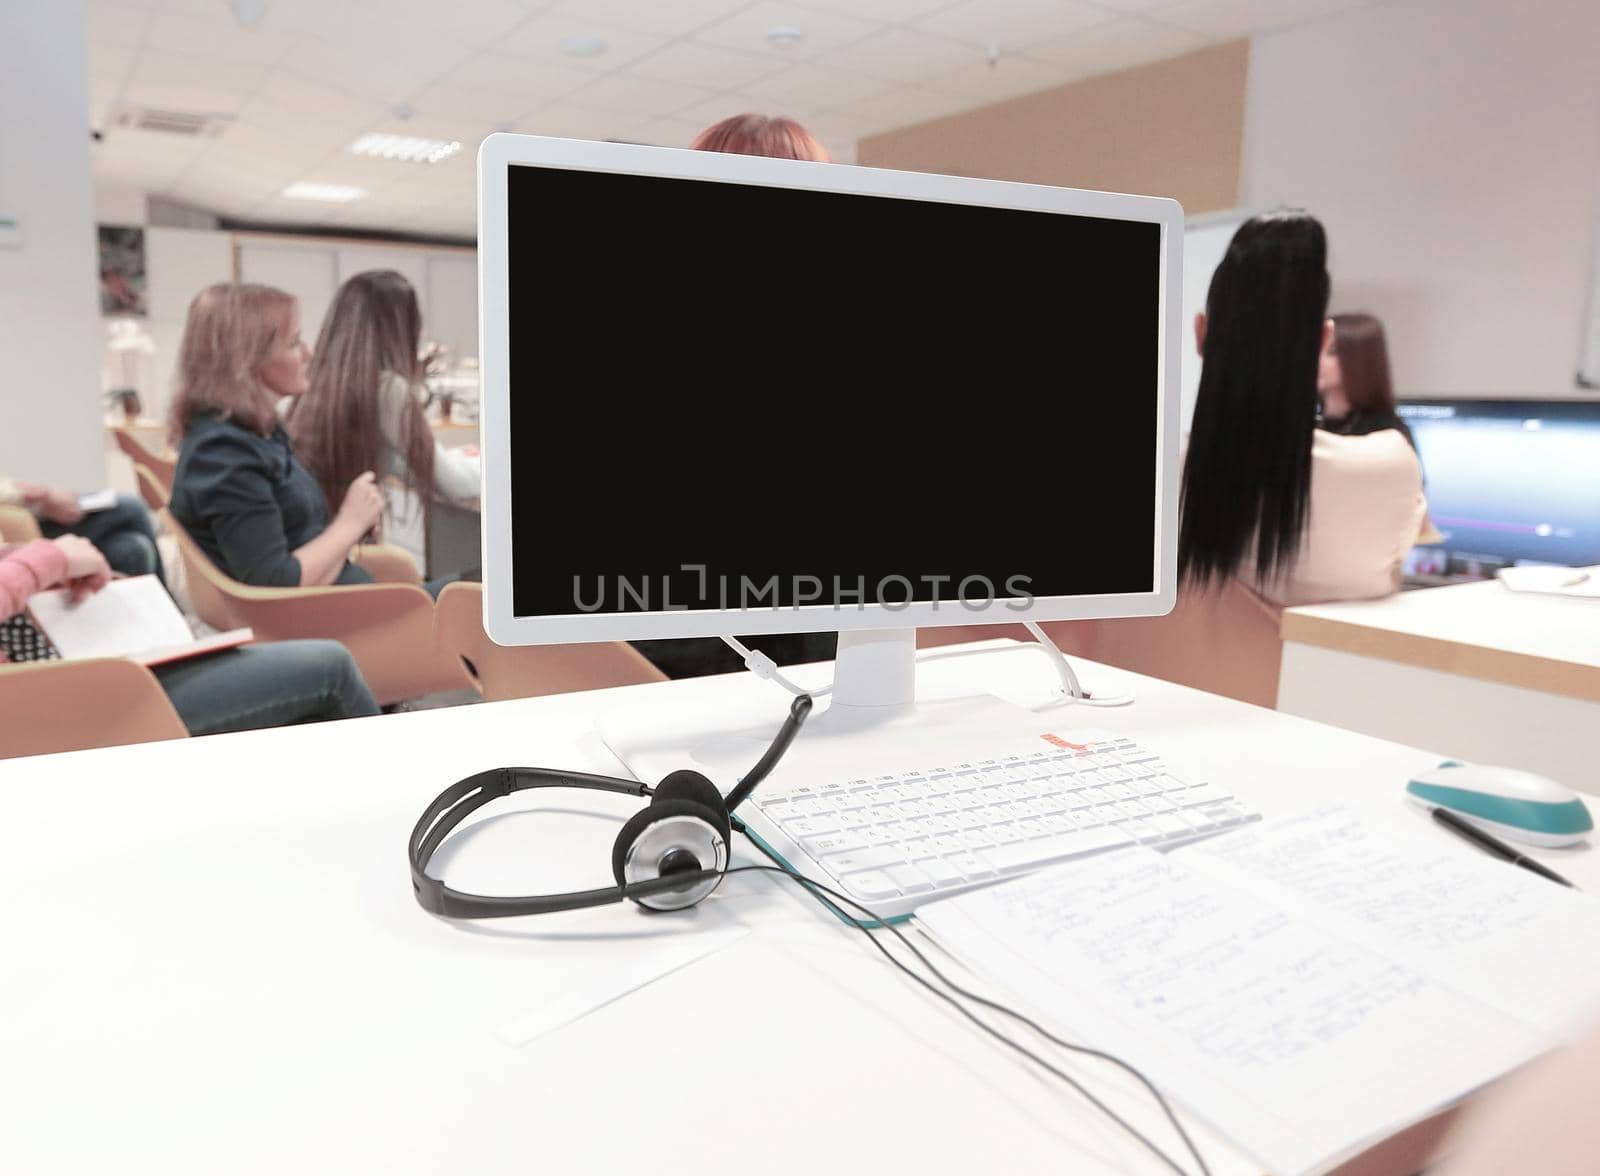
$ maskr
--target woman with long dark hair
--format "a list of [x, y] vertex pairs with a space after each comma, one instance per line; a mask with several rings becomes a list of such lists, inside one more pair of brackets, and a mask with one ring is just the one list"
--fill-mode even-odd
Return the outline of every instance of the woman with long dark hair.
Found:
[[1322, 224], [1302, 211], [1258, 215], [1240, 227], [1212, 278], [1205, 309], [1194, 324], [1203, 366], [1182, 478], [1179, 572], [1181, 588], [1191, 591], [1214, 587], [1236, 575], [1272, 601], [1289, 604], [1382, 596], [1397, 589], [1401, 559], [1418, 537], [1425, 513], [1420, 467], [1406, 440], [1393, 430], [1346, 438], [1317, 429], [1319, 362], [1331, 340], [1333, 325], [1325, 319], [1330, 286]]
[[388, 269], [357, 273], [340, 287], [328, 311], [312, 354], [308, 394], [294, 402], [286, 418], [298, 454], [329, 495], [365, 469], [396, 481], [400, 490], [386, 495], [383, 539], [408, 550], [421, 565], [425, 560], [427, 522], [435, 496], [463, 504], [476, 500], [481, 492], [478, 462], [438, 443], [423, 411], [423, 365], [419, 355], [422, 321], [415, 290], [404, 276]]
[[1397, 429], [1415, 449], [1415, 441], [1407, 425], [1398, 414], [1384, 327], [1379, 319], [1368, 313], [1345, 313], [1332, 316], [1334, 331], [1332, 346], [1324, 352], [1319, 370], [1319, 393], [1322, 403], [1322, 428], [1344, 435], [1364, 435], [1386, 429]]

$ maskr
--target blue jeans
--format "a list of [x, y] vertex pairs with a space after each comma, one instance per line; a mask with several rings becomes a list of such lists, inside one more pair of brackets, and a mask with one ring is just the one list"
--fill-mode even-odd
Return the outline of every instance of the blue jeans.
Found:
[[379, 708], [350, 653], [338, 642], [321, 638], [252, 645], [153, 668], [155, 673], [192, 736], [379, 714]]
[[154, 574], [165, 583], [164, 573], [156, 543], [156, 534], [150, 513], [139, 498], [119, 494], [115, 507], [87, 514], [79, 522], [69, 527], [41, 519], [41, 531], [45, 538], [57, 538], [64, 534], [75, 534], [89, 541], [102, 553], [113, 570], [128, 576]]

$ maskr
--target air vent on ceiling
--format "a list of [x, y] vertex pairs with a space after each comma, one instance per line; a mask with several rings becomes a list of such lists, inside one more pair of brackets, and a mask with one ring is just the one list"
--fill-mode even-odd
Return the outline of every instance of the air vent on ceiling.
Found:
[[164, 109], [127, 105], [118, 108], [113, 119], [114, 125], [122, 128], [178, 135], [216, 137], [233, 122], [233, 115]]

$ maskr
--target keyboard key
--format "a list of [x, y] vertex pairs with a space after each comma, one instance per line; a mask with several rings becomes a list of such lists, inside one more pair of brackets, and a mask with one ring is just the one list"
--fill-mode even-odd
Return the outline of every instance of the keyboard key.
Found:
[[811, 839], [802, 839], [800, 843], [809, 855], [819, 859], [828, 855], [867, 848], [868, 844], [864, 838], [852, 833], [839, 832], [828, 834]]
[[986, 855], [1000, 873], [1013, 873], [1031, 869], [1045, 862], [1086, 855], [1130, 844], [1133, 838], [1117, 829], [1104, 828], [1078, 832], [998, 847]]
[[[854, 897], [868, 902], [875, 900], [898, 896], [901, 892], [888, 875], [880, 871], [863, 871], [842, 879], [843, 888]], [[857, 916], [859, 912], [846, 912]]]
[[899, 864], [904, 862], [904, 855], [898, 849], [885, 845], [830, 855], [820, 860], [825, 867], [836, 876], [842, 877], [862, 871], [877, 870], [889, 864]]
[[935, 886], [948, 886], [962, 881], [964, 877], [961, 871], [948, 861], [940, 857], [917, 860], [914, 865], [928, 876]]
[[783, 825], [784, 830], [792, 837], [803, 841], [818, 835], [838, 831], [839, 827], [838, 821], [827, 816], [809, 816], [787, 821]]
[[909, 864], [887, 865], [882, 872], [904, 893], [909, 894], [919, 893], [933, 889], [933, 883], [928, 875], [914, 865]]
[[950, 865], [961, 872], [964, 877], [971, 880], [993, 877], [996, 871], [988, 860], [988, 850], [981, 854], [969, 852], [951, 856], [948, 860]]

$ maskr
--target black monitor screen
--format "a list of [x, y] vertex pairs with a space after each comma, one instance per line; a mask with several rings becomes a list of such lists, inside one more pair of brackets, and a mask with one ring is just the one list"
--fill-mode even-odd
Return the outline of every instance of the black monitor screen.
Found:
[[1154, 592], [1160, 233], [1159, 224], [788, 188], [515, 165], [508, 170], [508, 249], [514, 608], [519, 616], [834, 603]]
[[1439, 548], [1455, 559], [1448, 571], [1460, 564], [1482, 565], [1483, 569], [1521, 562], [1584, 565], [1600, 562], [1600, 402], [1461, 400], [1407, 400], [1398, 409], [1413, 433], [1424, 472], [1431, 522], [1445, 537]]

